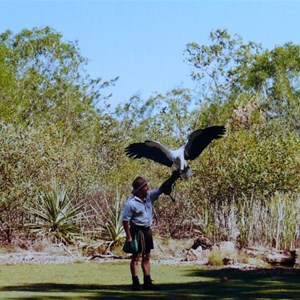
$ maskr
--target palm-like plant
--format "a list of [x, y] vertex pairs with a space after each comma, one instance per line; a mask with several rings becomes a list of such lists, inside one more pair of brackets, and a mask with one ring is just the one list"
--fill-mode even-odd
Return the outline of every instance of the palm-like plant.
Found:
[[40, 198], [40, 202], [34, 207], [32, 206], [27, 209], [34, 215], [44, 221], [43, 227], [48, 226], [50, 227], [50, 232], [54, 232], [60, 237], [64, 236], [65, 237], [79, 231], [76, 225], [76, 220], [80, 219], [82, 204], [73, 205], [72, 200], [69, 199], [67, 192], [64, 188], [59, 188], [57, 184], [54, 182], [50, 191], [41, 195]]
[[116, 195], [114, 202], [110, 203], [106, 197], [104, 198], [105, 203], [105, 207], [104, 207], [94, 200], [94, 205], [92, 205], [92, 208], [98, 217], [100, 222], [100, 226], [104, 233], [104, 237], [108, 240], [109, 244], [108, 248], [115, 245], [120, 245], [125, 239], [126, 235], [123, 227], [122, 220], [122, 209], [123, 199], [120, 194], [117, 190]]

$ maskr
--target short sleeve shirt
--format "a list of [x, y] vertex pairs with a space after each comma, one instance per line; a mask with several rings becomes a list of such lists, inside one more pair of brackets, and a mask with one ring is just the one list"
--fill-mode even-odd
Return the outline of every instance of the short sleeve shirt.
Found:
[[152, 224], [152, 207], [153, 203], [157, 200], [160, 194], [158, 189], [154, 189], [156, 190], [150, 190], [147, 195], [145, 199], [145, 201], [143, 201], [139, 198], [135, 196], [133, 196], [127, 200], [124, 206], [122, 214], [122, 220], [125, 221], [132, 221], [135, 225], [145, 227], [150, 227]]

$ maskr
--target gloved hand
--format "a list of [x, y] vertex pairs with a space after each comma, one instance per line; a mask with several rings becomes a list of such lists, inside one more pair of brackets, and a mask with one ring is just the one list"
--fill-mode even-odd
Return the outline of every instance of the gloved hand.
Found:
[[176, 201], [171, 196], [172, 188], [177, 179], [180, 178], [180, 171], [176, 170], [175, 170], [169, 178], [165, 181], [164, 181], [160, 187], [161, 192], [165, 194], [170, 196], [172, 200], [172, 201]]

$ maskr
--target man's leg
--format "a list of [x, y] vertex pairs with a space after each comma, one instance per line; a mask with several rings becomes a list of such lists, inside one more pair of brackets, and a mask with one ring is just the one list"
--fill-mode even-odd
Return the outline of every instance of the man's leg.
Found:
[[150, 275], [150, 252], [145, 254], [142, 260], [142, 268], [144, 276], [144, 281], [143, 288], [147, 290], [158, 290], [158, 287], [154, 285]]
[[150, 275], [150, 251], [149, 253], [145, 253], [145, 254], [142, 259], [142, 268], [144, 276]]
[[138, 276], [138, 265], [141, 255], [140, 253], [136, 253], [138, 254], [133, 254], [131, 260], [130, 267], [132, 278], [132, 289], [135, 290], [141, 290], [141, 289]]

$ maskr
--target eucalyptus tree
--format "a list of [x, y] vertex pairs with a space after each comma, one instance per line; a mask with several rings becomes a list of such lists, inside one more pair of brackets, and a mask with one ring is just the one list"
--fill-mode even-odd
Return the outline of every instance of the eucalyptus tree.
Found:
[[1, 117], [5, 117], [4, 116], [8, 117], [11, 113], [10, 108], [11, 108], [9, 104], [13, 98], [13, 94], [16, 88], [16, 79], [14, 69], [12, 65], [7, 61], [7, 57], [11, 54], [11, 52], [5, 45], [1, 44], [0, 45], [0, 100], [0, 113]]
[[[100, 78], [92, 79], [86, 74], [85, 67], [88, 62], [80, 53], [78, 42], [67, 42], [63, 40], [62, 34], [49, 27], [26, 29], [15, 35], [10, 31], [0, 34], [0, 70], [7, 67], [6, 80], [1, 82], [3, 86], [2, 92], [4, 96], [1, 100], [0, 118], [9, 123], [35, 126], [40, 125], [46, 126], [55, 125], [62, 134], [65, 142], [78, 135], [80, 138], [89, 137], [100, 129], [96, 126], [101, 123], [100, 110], [107, 105], [105, 101], [108, 96], [102, 91], [107, 87], [114, 84], [117, 78], [109, 81], [104, 81]], [[14, 90], [8, 88], [13, 84]]]
[[126, 103], [117, 107], [116, 112], [116, 117], [120, 122], [119, 124], [122, 129], [123, 138], [136, 140], [137, 139], [157, 139], [176, 138], [176, 140], [184, 135], [185, 137], [188, 130], [193, 129], [193, 123], [195, 118], [193, 115], [194, 103], [189, 89], [181, 88], [169, 90], [166, 94], [157, 93], [145, 100], [142, 99], [137, 95], [133, 97]]
[[231, 37], [227, 30], [219, 29], [210, 33], [211, 45], [200, 45], [194, 41], [186, 45], [185, 55], [187, 63], [191, 64], [193, 68], [191, 75], [192, 79], [197, 82], [198, 89], [197, 93], [199, 108], [201, 111], [201, 118], [200, 122], [210, 125], [215, 122], [226, 121], [230, 116], [234, 104], [236, 104], [236, 99], [241, 92], [240, 79], [244, 77], [247, 72], [248, 68], [252, 63], [256, 54], [261, 52], [261, 45], [251, 42], [244, 44], [242, 38], [237, 35]]
[[[263, 209], [270, 212], [271, 204], [278, 193], [291, 204], [285, 207], [293, 206], [293, 200], [299, 198], [299, 143], [299, 117], [300, 113], [299, 86], [300, 46], [290, 43], [275, 47], [271, 50], [263, 49], [261, 45], [253, 42], [244, 43], [239, 35], [232, 36], [225, 30], [216, 30], [210, 34], [211, 41], [210, 45], [188, 44], [185, 52], [187, 62], [193, 66], [192, 78], [198, 83], [199, 111], [198, 124], [227, 123], [230, 129], [226, 138], [214, 148], [203, 154], [201, 163], [198, 167], [199, 172], [193, 183], [196, 188], [190, 198], [197, 203], [193, 212], [201, 216], [207, 216], [201, 225], [202, 232], [211, 233], [218, 238], [228, 238], [229, 232], [224, 233], [219, 221], [224, 217], [224, 229], [229, 223], [231, 228], [239, 228], [242, 237], [246, 242], [259, 242], [259, 238], [274, 230], [263, 222], [271, 216], [262, 216]], [[244, 231], [246, 222], [255, 224], [255, 226]], [[295, 234], [289, 242], [293, 244], [297, 243]], [[256, 211], [250, 217], [250, 206]], [[214, 224], [208, 230], [204, 230], [207, 224]], [[271, 217], [280, 220], [280, 215]], [[269, 243], [271, 239], [267, 240], [260, 240]]]
[[299, 128], [299, 103], [300, 53], [300, 46], [290, 42], [280, 46], [276, 46], [273, 50], [264, 49], [260, 44], [253, 42], [244, 43], [242, 38], [238, 35], [231, 36], [227, 30], [219, 29], [211, 32], [210, 37], [211, 43], [208, 45], [200, 45], [196, 42], [188, 43], [185, 52], [187, 62], [193, 66], [192, 77], [198, 83], [199, 89], [198, 91], [203, 113], [202, 118], [207, 122], [215, 121], [216, 117], [225, 119], [230, 117], [233, 109], [248, 102], [256, 102], [265, 111], [268, 118], [271, 119], [278, 118], [285, 119], [291, 124], [293, 128]]
[[290, 42], [281, 46], [277, 46], [272, 50], [266, 50], [255, 57], [255, 60], [249, 68], [246, 76], [241, 81], [243, 87], [250, 92], [261, 94], [261, 100], [263, 103], [270, 119], [281, 119], [286, 120], [291, 127], [299, 131], [300, 125], [299, 121], [300, 111], [300, 46]]
[[83, 197], [85, 192], [99, 177], [101, 173], [102, 159], [101, 155], [97, 155], [103, 144], [107, 144], [113, 119], [107, 111], [109, 95], [105, 92], [106, 88], [114, 84], [118, 78], [107, 81], [100, 79], [91, 79], [84, 69], [89, 61], [81, 56], [77, 42], [67, 42], [63, 40], [63, 36], [50, 27], [21, 30], [17, 35], [8, 30], [0, 35], [0, 138], [1, 142], [0, 157], [0, 199], [1, 225], [9, 238], [10, 233], [26, 221], [22, 211], [24, 203], [33, 202], [37, 199], [38, 194], [46, 190], [52, 178], [55, 178], [68, 189], [72, 188], [73, 192], [72, 197], [77, 201]]

